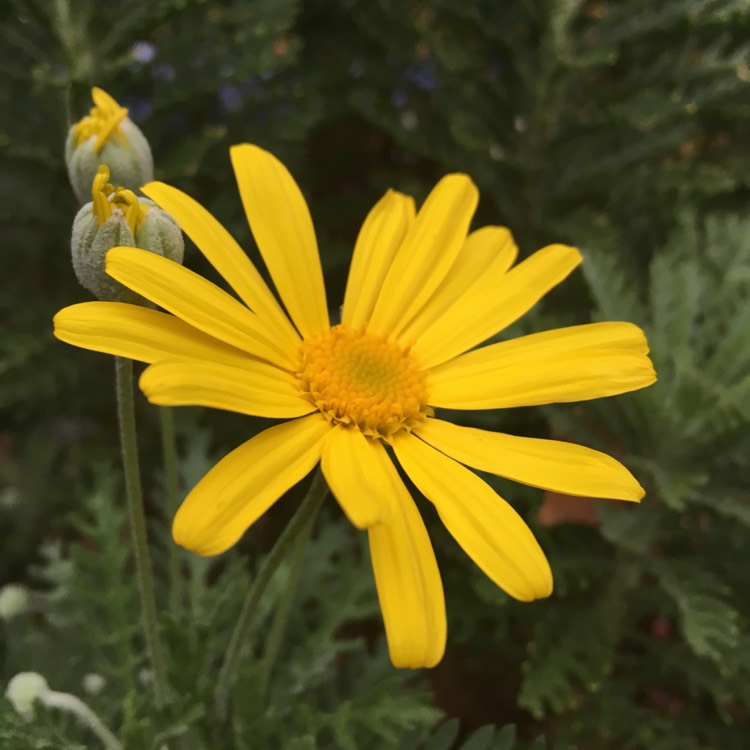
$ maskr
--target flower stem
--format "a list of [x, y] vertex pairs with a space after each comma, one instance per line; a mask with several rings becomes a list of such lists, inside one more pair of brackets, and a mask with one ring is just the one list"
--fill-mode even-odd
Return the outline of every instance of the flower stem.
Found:
[[[304, 548], [309, 536], [315, 516], [327, 494], [327, 486], [319, 469], [315, 474], [309, 489], [299, 508], [263, 562], [243, 606], [234, 628], [217, 681], [216, 699], [217, 711], [221, 720], [226, 719], [230, 693], [242, 655], [242, 651], [252, 629], [254, 613], [273, 575], [291, 547], [297, 542]], [[291, 574], [287, 585], [295, 586], [297, 575]]]
[[305, 552], [312, 528], [310, 522], [300, 534], [298, 543], [293, 551], [286, 581], [274, 615], [266, 641], [265, 649], [260, 666], [260, 673], [257, 679], [256, 686], [258, 701], [262, 704], [265, 699], [268, 686], [276, 659], [285, 633], [291, 609], [305, 558]]
[[147, 535], [137, 450], [132, 361], [126, 358], [116, 357], [117, 402], [121, 444], [134, 550], [144, 632], [153, 672], [154, 696], [158, 708], [166, 703], [166, 669], [158, 629], [154, 588], [147, 541]]
[[[165, 488], [167, 503], [167, 514], [171, 522], [175, 515], [178, 507], [178, 477], [176, 440], [173, 409], [166, 407], [159, 407]], [[169, 571], [170, 591], [169, 595], [170, 609], [174, 615], [178, 613], [181, 605], [181, 595], [180, 550], [176, 544], [169, 544]]]
[[47, 690], [40, 697], [40, 701], [48, 707], [58, 709], [74, 715], [99, 738], [107, 750], [123, 750], [120, 742], [88, 705], [76, 696], [68, 693]]

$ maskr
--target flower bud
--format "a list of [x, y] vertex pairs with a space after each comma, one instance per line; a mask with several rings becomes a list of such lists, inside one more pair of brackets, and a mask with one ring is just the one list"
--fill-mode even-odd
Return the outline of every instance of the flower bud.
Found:
[[83, 678], [83, 688], [86, 693], [93, 695], [99, 695], [106, 686], [106, 680], [103, 676], [96, 673], [86, 673]]
[[30, 601], [30, 594], [27, 588], [14, 584], [9, 584], [0, 588], [0, 619], [8, 621], [19, 615], [23, 614], [29, 609]]
[[69, 176], [74, 191], [81, 204], [87, 200], [91, 184], [100, 164], [106, 163], [110, 168], [115, 184], [134, 191], [153, 179], [153, 160], [149, 144], [142, 132], [127, 116], [128, 110], [120, 106], [114, 99], [101, 89], [93, 87], [92, 96], [95, 105], [88, 114], [70, 128], [66, 142], [65, 155]]
[[119, 246], [138, 247], [181, 263], [183, 259], [184, 244], [180, 228], [172, 217], [149, 200], [137, 197], [133, 191], [119, 187], [115, 188], [109, 181], [110, 173], [107, 165], [100, 165], [91, 185], [91, 201], [80, 209], [74, 220], [71, 240], [72, 262], [77, 277], [81, 284], [100, 300], [142, 303], [143, 299], [106, 274], [105, 267], [105, 255], [111, 248]]
[[40, 674], [33, 672], [22, 672], [15, 675], [8, 684], [5, 694], [7, 698], [19, 714], [26, 719], [31, 719], [33, 715], [33, 709], [35, 702], [49, 692], [49, 687], [45, 678]]

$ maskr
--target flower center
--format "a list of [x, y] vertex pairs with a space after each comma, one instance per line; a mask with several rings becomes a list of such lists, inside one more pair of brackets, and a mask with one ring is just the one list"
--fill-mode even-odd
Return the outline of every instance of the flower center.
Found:
[[115, 188], [109, 181], [110, 177], [110, 171], [106, 165], [100, 165], [92, 182], [92, 194], [93, 210], [97, 218], [98, 225], [101, 227], [112, 214], [114, 209], [119, 209], [122, 213], [133, 234], [139, 229], [149, 208], [140, 202], [133, 191], [120, 187]]
[[431, 410], [426, 406], [427, 394], [424, 374], [410, 356], [408, 348], [404, 348], [382, 336], [337, 325], [324, 335], [303, 341], [301, 352], [301, 364], [297, 373], [303, 389], [317, 407], [332, 424], [338, 423], [356, 427], [364, 434], [371, 437], [387, 437], [402, 429], [410, 429], [413, 423], [430, 414]]
[[89, 115], [81, 119], [74, 127], [73, 133], [76, 145], [80, 145], [93, 136], [97, 138], [93, 148], [98, 154], [104, 145], [113, 135], [117, 135], [124, 144], [128, 143], [119, 126], [121, 121], [127, 116], [128, 110], [122, 107], [102, 89], [94, 88], [93, 95], [95, 105], [90, 111]]

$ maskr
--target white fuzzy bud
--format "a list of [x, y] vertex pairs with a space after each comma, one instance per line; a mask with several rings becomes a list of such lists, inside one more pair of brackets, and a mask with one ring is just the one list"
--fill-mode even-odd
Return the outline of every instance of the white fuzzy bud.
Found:
[[44, 677], [36, 672], [22, 672], [15, 675], [10, 681], [6, 689], [5, 695], [18, 713], [27, 720], [33, 719], [34, 704], [49, 692], [49, 687]]
[[84, 675], [82, 683], [85, 692], [92, 695], [99, 695], [106, 685], [106, 681], [104, 677], [95, 673], [88, 673]]
[[25, 612], [29, 609], [30, 601], [30, 594], [27, 588], [16, 584], [8, 584], [0, 589], [0, 619], [8, 621]]

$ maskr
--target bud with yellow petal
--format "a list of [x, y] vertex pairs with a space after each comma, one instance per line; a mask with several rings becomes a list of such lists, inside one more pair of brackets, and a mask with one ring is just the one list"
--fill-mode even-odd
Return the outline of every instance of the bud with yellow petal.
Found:
[[106, 165], [100, 165], [90, 187], [92, 200], [80, 209], [74, 220], [71, 242], [73, 267], [80, 283], [100, 300], [132, 302], [136, 303], [142, 301], [140, 297], [107, 275], [105, 269], [105, 255], [111, 248], [119, 246], [139, 247], [180, 263], [183, 259], [184, 243], [180, 228], [172, 217], [148, 199], [138, 198], [132, 190], [113, 186], [110, 182], [110, 171]]
[[115, 183], [131, 190], [136, 190], [153, 179], [153, 160], [149, 144], [142, 132], [127, 116], [128, 110], [120, 106], [114, 99], [101, 89], [94, 87], [91, 94], [95, 105], [89, 114], [72, 126], [68, 134], [65, 149], [65, 156], [70, 180], [77, 197], [82, 204], [87, 200], [93, 179], [100, 164], [108, 164]]

